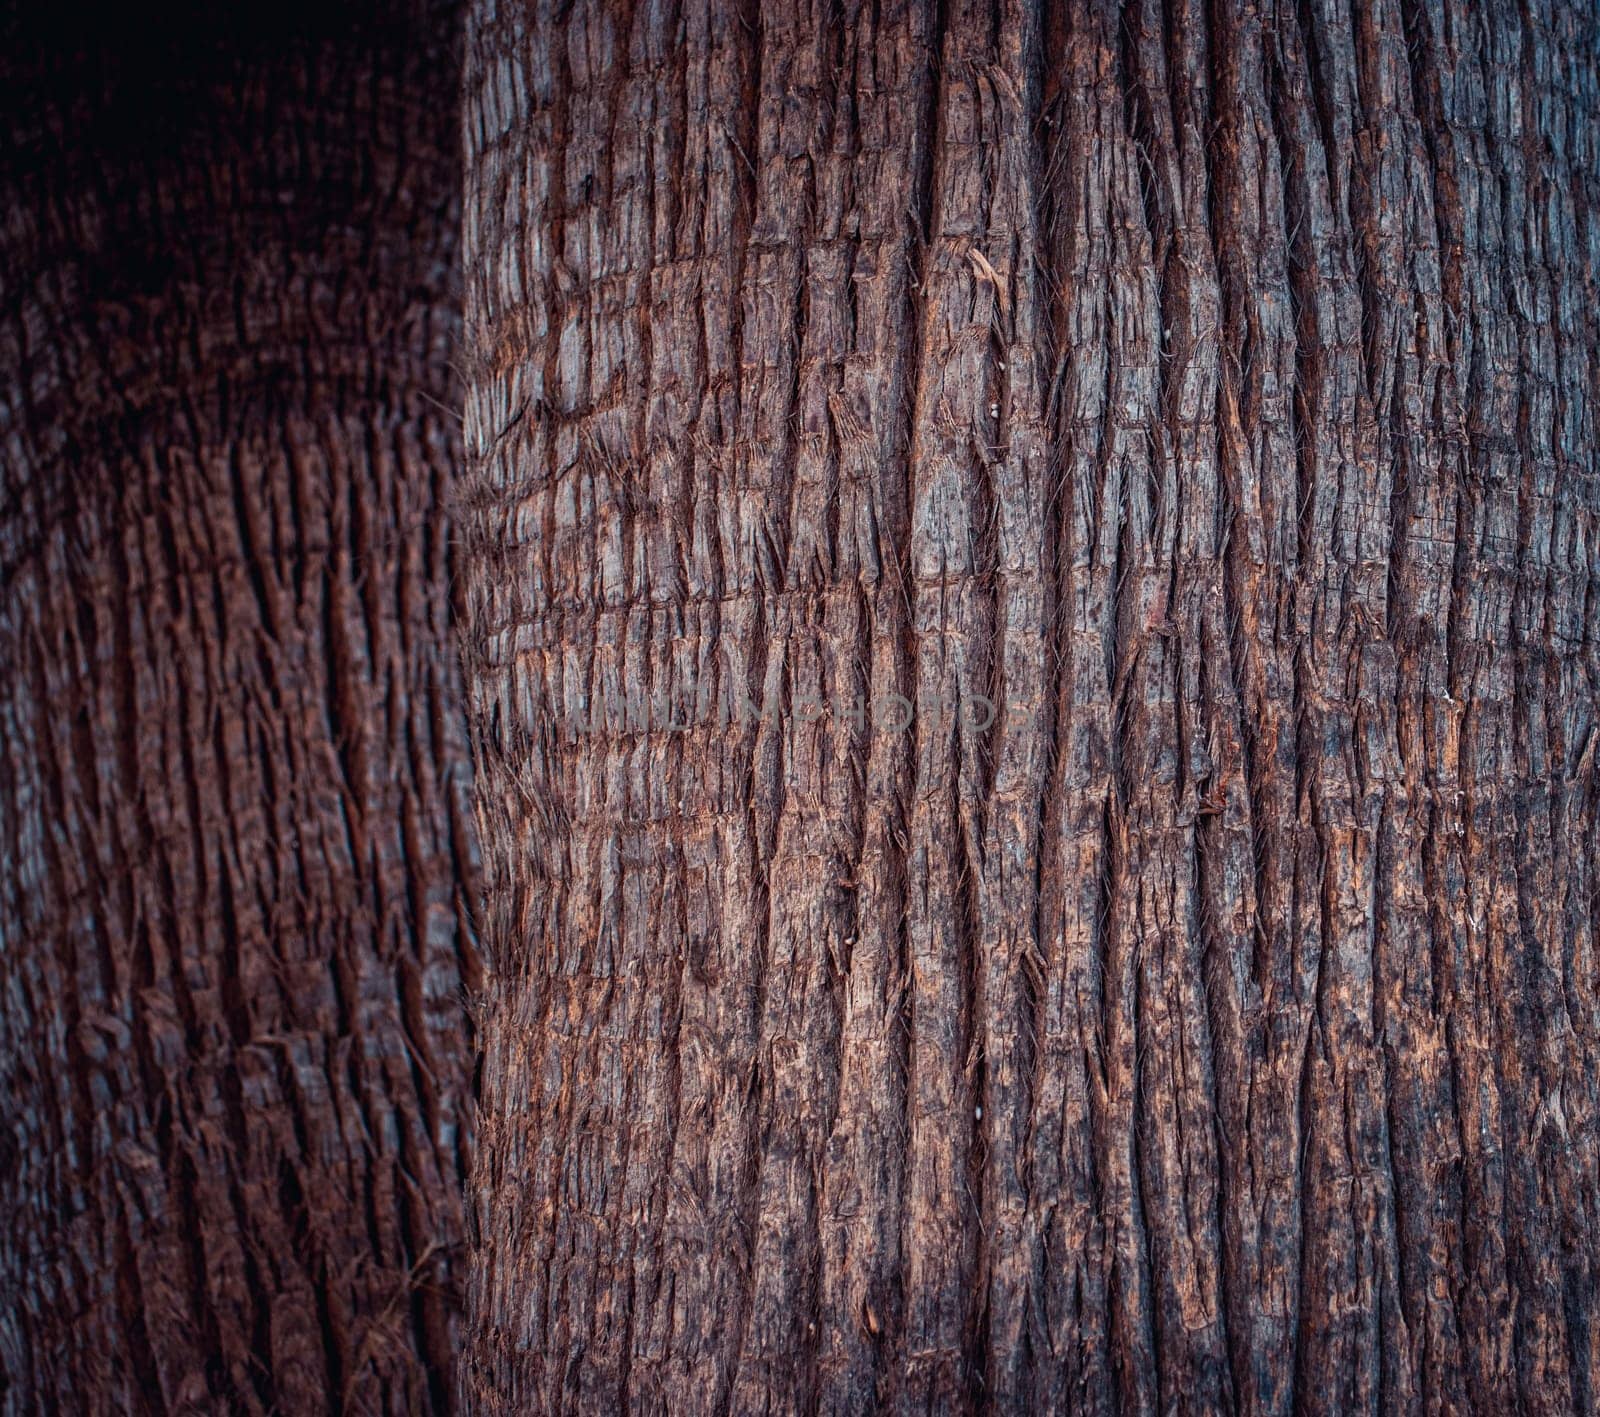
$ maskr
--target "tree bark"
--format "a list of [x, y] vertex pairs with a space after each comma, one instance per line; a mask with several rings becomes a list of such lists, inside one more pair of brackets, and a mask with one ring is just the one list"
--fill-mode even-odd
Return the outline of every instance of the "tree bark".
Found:
[[3, 84], [11, 107], [0, 185], [0, 854], [0, 1408], [7, 1412], [409, 1412], [450, 1406], [471, 1049], [459, 992], [475, 980], [473, 932], [463, 900], [477, 866], [448, 613], [449, 532], [440, 519], [460, 452], [447, 363], [459, 330], [458, 30], [450, 8], [421, 4], [297, 14], [188, 12], [6, 16]]
[[1593, 6], [1556, 0], [977, 3], [473, 0], [467, 43], [465, 632], [487, 879], [482, 1095], [464, 1390], [482, 1410], [1593, 1411], [1600, 1402], [1597, 1301], [1596, 722], [1600, 35]]

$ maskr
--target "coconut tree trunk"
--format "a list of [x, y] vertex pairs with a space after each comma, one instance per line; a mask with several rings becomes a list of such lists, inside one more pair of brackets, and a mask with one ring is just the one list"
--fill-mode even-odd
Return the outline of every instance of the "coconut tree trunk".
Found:
[[1578, 0], [948, 3], [474, 0], [466, 71], [467, 645], [488, 877], [481, 1148], [475, 1164], [466, 1392], [486, 1411], [1127, 1411], [1595, 1410], [1599, 1380], [1596, 988], [1600, 142], [1597, 12]]
[[459, 450], [447, 366], [457, 326], [457, 38], [450, 10], [421, 3], [386, 14], [175, 13], [7, 14], [1, 47], [8, 114], [0, 163], [0, 1126], [0, 1411], [32, 1412], [411, 1412], [448, 1405], [470, 1051], [458, 994], [475, 966], [461, 892], [476, 866], [448, 630], [448, 531], [439, 519]]

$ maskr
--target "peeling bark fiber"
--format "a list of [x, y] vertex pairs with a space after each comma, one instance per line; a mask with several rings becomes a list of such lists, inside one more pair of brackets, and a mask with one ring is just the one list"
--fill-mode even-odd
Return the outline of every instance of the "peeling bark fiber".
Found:
[[[1596, 775], [1600, 546], [1600, 14], [1585, 0], [939, 1], [471, 0], [466, 53], [464, 631], [486, 871], [482, 1092], [463, 1392], [483, 1412], [1593, 1412], [1600, 1401]], [[112, 634], [67, 616], [55, 634]]]

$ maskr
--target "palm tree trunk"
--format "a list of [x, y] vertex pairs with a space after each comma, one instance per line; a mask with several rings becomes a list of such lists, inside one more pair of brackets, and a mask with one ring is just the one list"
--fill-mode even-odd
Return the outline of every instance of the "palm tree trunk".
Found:
[[1594, 8], [1562, 0], [978, 5], [475, 0], [466, 79], [467, 649], [488, 880], [482, 1117], [464, 1390], [484, 1410], [717, 1411], [1594, 1410], [1600, 1358], [1597, 1318], [1596, 697], [1600, 53]]
[[439, 521], [459, 454], [447, 365], [458, 330], [457, 33], [450, 10], [418, 5], [391, 16], [262, 14], [104, 15], [10, 14], [2, 46], [9, 119], [0, 183], [0, 936], [0, 1411], [31, 1412], [410, 1412], [449, 1405], [470, 1054], [458, 993], [476, 969], [463, 896], [476, 864], [448, 628], [449, 533]]

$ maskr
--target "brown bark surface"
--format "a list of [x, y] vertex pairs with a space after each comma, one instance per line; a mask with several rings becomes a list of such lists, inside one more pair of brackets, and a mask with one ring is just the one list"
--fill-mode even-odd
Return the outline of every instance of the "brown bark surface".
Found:
[[476, 867], [448, 622], [448, 536], [440, 515], [460, 452], [447, 365], [458, 330], [458, 32], [449, 8], [418, 3], [381, 16], [334, 5], [317, 17], [230, 6], [95, 15], [6, 7], [0, 65], [7, 114], [0, 165], [0, 1273], [0, 1411], [406, 1414], [449, 1403], [471, 1050], [459, 993], [476, 966], [461, 889]]
[[1009, 3], [474, 0], [466, 56], [467, 642], [488, 885], [483, 1095], [465, 1389], [487, 1411], [1147, 1411], [1594, 1410], [1600, 1397], [1597, 1297], [1596, 731], [1600, 39], [1593, 5], [1555, 0]]

